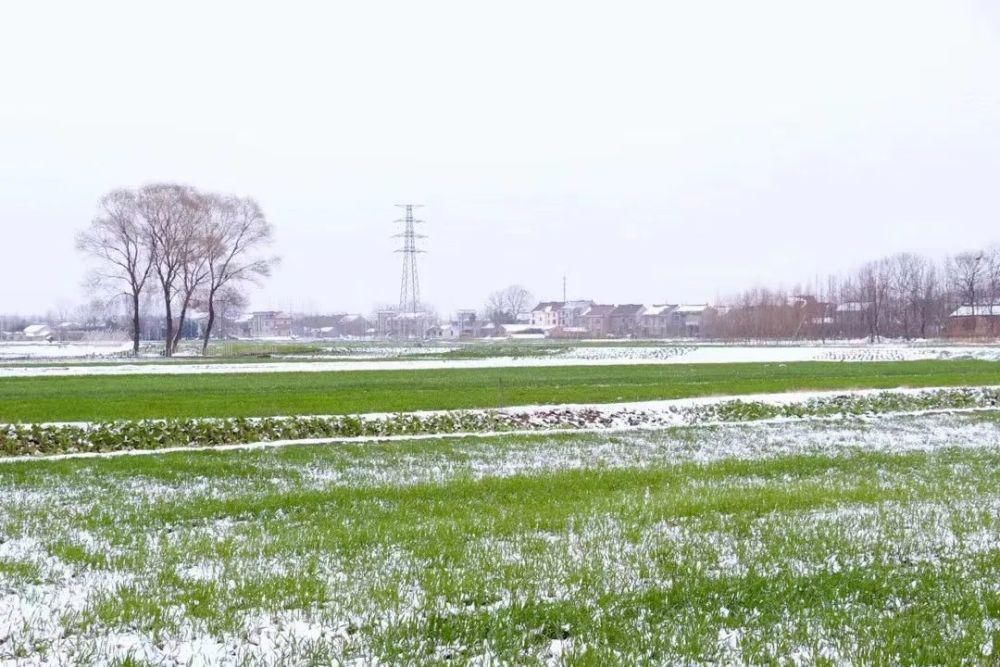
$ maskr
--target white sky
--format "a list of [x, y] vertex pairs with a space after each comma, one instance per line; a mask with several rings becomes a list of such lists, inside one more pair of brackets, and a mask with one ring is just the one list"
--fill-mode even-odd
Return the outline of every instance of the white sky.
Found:
[[396, 202], [423, 202], [428, 254], [420, 257], [423, 296], [442, 311], [481, 305], [488, 291], [519, 281], [541, 298], [559, 298], [565, 272], [571, 297], [613, 302], [705, 301], [756, 283], [790, 283], [848, 268], [875, 256], [908, 249], [938, 255], [1000, 240], [1000, 4], [990, 0], [839, 0], [835, 2], [536, 2], [270, 2], [3, 2], [0, 13], [0, 311], [43, 312], [61, 301], [82, 301], [83, 264], [73, 248], [73, 234], [89, 222], [104, 191], [166, 179], [257, 197], [276, 226], [282, 268], [253, 300], [259, 308], [369, 311], [373, 303], [397, 301], [401, 257], [392, 253]]

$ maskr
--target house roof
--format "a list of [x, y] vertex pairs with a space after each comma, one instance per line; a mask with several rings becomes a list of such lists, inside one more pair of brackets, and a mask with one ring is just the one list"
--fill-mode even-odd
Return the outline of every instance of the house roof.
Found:
[[552, 312], [557, 311], [562, 309], [565, 304], [562, 302], [540, 302], [533, 310], [532, 312]]
[[47, 333], [51, 333], [51, 329], [48, 325], [42, 324], [36, 324], [34, 325], [30, 325], [24, 328], [23, 333], [28, 336], [39, 335]]
[[701, 314], [710, 308], [707, 304], [689, 304], [687, 305], [678, 305], [673, 312], [684, 314]]
[[657, 316], [671, 312], [677, 306], [670, 304], [663, 304], [659, 305], [654, 305], [644, 306], [643, 315]]
[[974, 307], [970, 305], [962, 305], [950, 314], [949, 317], [991, 316], [996, 317], [1000, 316], [1000, 302], [993, 304], [982, 304]]
[[615, 307], [613, 311], [611, 311], [610, 316], [614, 317], [623, 316], [635, 316], [640, 314], [643, 310], [643, 305], [639, 304], [623, 304]]
[[589, 309], [582, 313], [582, 317], [601, 317], [609, 315], [615, 309], [615, 305], [603, 304], [592, 304]]

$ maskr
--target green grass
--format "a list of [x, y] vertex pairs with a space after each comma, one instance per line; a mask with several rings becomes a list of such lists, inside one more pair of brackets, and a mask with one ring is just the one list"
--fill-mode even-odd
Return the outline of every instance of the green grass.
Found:
[[[88, 591], [83, 608], [61, 621], [63, 635], [83, 652], [110, 632], [128, 632], [168, 646], [172, 637], [209, 636], [249, 651], [254, 628], [295, 620], [328, 628], [327, 634], [281, 645], [284, 664], [334, 664], [355, 659], [399, 664], [465, 662], [488, 651], [503, 663], [540, 664], [558, 639], [569, 641], [568, 664], [774, 663], [797, 653], [810, 663], [895, 664], [987, 663], [1000, 647], [1000, 522], [1000, 449], [944, 449], [897, 454], [861, 450], [813, 451], [804, 430], [802, 454], [700, 463], [670, 453], [671, 443], [708, 445], [724, 435], [717, 428], [643, 434], [610, 444], [643, 457], [623, 467], [607, 467], [594, 458], [611, 442], [599, 436], [520, 438], [179, 454], [91, 461], [28, 462], [0, 467], [0, 486], [16, 497], [0, 517], [0, 535], [16, 540], [30, 535], [42, 544], [43, 566], [9, 562], [0, 572], [0, 587], [29, 596], [35, 583], [76, 582]], [[0, 651], [29, 657], [45, 651], [17, 630]], [[550, 464], [518, 472], [507, 467], [533, 454]], [[76, 579], [54, 577], [48, 557], [75, 571]], [[97, 585], [112, 570], [122, 582], [106, 591]], [[832, 426], [819, 425], [814, 432], [818, 443]], [[744, 429], [728, 433], [753, 440], [755, 431]], [[908, 420], [909, 428], [944, 422]], [[86, 534], [88, 548], [70, 548]]]
[[553, 403], [597, 403], [798, 390], [983, 385], [1000, 383], [1000, 365], [990, 361], [953, 360], [862, 363], [812, 362], [781, 364], [710, 364], [394, 371], [234, 374], [61, 377], [0, 379], [0, 422], [83, 421], [153, 418], [291, 415], [474, 408]]

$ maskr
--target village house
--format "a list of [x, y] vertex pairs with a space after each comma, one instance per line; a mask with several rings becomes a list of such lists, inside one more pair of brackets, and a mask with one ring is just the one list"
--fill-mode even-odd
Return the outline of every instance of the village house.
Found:
[[673, 335], [673, 321], [670, 315], [677, 305], [666, 304], [656, 305], [644, 306], [643, 310], [640, 316], [640, 322], [639, 335], [646, 338], [663, 338]]
[[716, 311], [706, 304], [696, 304], [694, 305], [680, 305], [673, 308], [670, 313], [671, 325], [676, 334], [685, 337], [697, 337], [702, 336], [708, 324], [710, 323]]
[[295, 317], [292, 329], [293, 335], [302, 336], [312, 338], [335, 338], [340, 336], [338, 323], [340, 319], [344, 314], [339, 312], [338, 314], [320, 315], [306, 315]]
[[567, 327], [574, 329], [583, 327], [582, 316], [594, 303], [589, 300], [576, 300], [574, 301], [566, 301], [563, 305], [561, 311], [561, 317], [560, 326]]
[[378, 311], [375, 329], [378, 336], [382, 338], [407, 339], [421, 339], [425, 337], [429, 328], [437, 323], [432, 316], [425, 312], [398, 312], [386, 309]]
[[552, 327], [564, 324], [563, 318], [564, 314], [563, 310], [564, 302], [540, 302], [531, 312], [531, 319], [530, 324], [536, 326], [545, 326]]
[[469, 309], [463, 309], [456, 312], [450, 325], [449, 337], [456, 338], [479, 338], [484, 336], [483, 328], [486, 323], [479, 317], [475, 310]]
[[250, 332], [252, 337], [259, 338], [286, 338], [291, 336], [293, 320], [291, 316], [279, 311], [257, 311], [251, 313]]
[[601, 304], [593, 304], [580, 316], [581, 324], [588, 332], [588, 335], [594, 338], [604, 338], [610, 334], [609, 321], [609, 315], [615, 309], [615, 305]]
[[363, 338], [368, 334], [370, 327], [368, 320], [362, 314], [346, 314], [339, 318], [337, 325], [338, 332], [340, 337]]
[[974, 306], [968, 305], [961, 305], [949, 315], [945, 325], [945, 336], [951, 338], [976, 338], [995, 337], [1000, 335], [1000, 303]]
[[615, 307], [608, 315], [608, 324], [610, 334], [617, 337], [633, 337], [638, 335], [640, 327], [640, 319], [644, 306], [640, 304], [623, 304]]
[[25, 339], [35, 341], [43, 340], [50, 341], [54, 340], [54, 331], [49, 325], [43, 324], [33, 324], [24, 328], [22, 334]]

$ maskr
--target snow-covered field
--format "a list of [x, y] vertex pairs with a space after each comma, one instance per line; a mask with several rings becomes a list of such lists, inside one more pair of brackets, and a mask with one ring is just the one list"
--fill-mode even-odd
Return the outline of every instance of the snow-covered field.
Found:
[[104, 359], [127, 353], [132, 349], [131, 343], [113, 342], [101, 343], [76, 343], [14, 342], [0, 342], [0, 361], [48, 359], [75, 359], [79, 360], [94, 359]]
[[[1000, 656], [1000, 435], [995, 387], [781, 393], [598, 405], [524, 406], [500, 411], [521, 432], [326, 439], [322, 443], [260, 442], [225, 448], [119, 455], [7, 459], [0, 466], [0, 667], [41, 664], [270, 665], [301, 664], [711, 664], [982, 664]], [[512, 358], [222, 363], [111, 363], [94, 366], [0, 365], [0, 378], [29, 375], [259, 372], [670, 363], [841, 361], [972, 358], [1000, 360], [1000, 348], [970, 346], [844, 345], [732, 346], [578, 346], [547, 355]], [[426, 411], [415, 415], [362, 415], [362, 420], [433, 416]], [[899, 400], [947, 394], [940, 405]], [[735, 406], [757, 422], [734, 423]]]
[[[468, 359], [396, 359], [387, 352], [379, 359], [354, 359], [324, 360], [321, 355], [307, 360], [227, 363], [223, 362], [204, 363], [186, 362], [158, 363], [154, 361], [108, 363], [96, 365], [19, 365], [11, 363], [0, 365], [0, 377], [91, 375], [260, 373], [287, 372], [320, 372], [343, 371], [465, 369], [508, 367], [553, 367], [579, 365], [676, 364], [681, 363], [785, 363], [809, 361], [832, 361], [855, 362], [950, 359], [1000, 360], [1000, 347], [988, 346], [905, 345], [901, 344], [859, 345], [744, 346], [730, 345], [677, 346], [628, 346], [570, 347], [545, 356], [491, 357]], [[437, 348], [414, 348], [429, 356], [442, 351]]]
[[27, 461], [0, 469], [0, 664], [110, 664], [128, 659], [159, 665], [498, 663], [562, 664], [580, 657], [597, 664], [759, 664], [773, 659], [789, 664], [988, 662], [1000, 646], [997, 583], [1000, 530], [1000, 429], [995, 421], [972, 415], [937, 415], [876, 420], [725, 425], [614, 434], [515, 437], [164, 455], [125, 460]]

